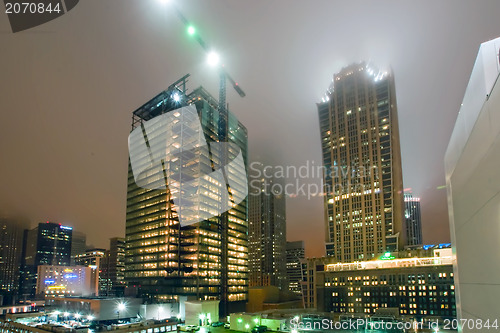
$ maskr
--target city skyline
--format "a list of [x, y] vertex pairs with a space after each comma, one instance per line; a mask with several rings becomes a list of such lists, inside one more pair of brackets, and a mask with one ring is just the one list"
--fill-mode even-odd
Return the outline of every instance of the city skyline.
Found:
[[[447, 210], [444, 186], [443, 157], [479, 44], [498, 35], [500, 24], [494, 15], [500, 8], [496, 2], [466, 3], [455, 9], [452, 2], [412, 5], [384, 3], [365, 5], [357, 1], [348, 6], [338, 2], [317, 1], [315, 5], [255, 2], [252, 6], [222, 2], [184, 1], [181, 7], [222, 52], [232, 73], [245, 87], [248, 96], [241, 101], [228, 92], [228, 103], [249, 130], [250, 160], [263, 160], [269, 156], [273, 164], [300, 166], [311, 160], [321, 165], [318, 122], [315, 106], [334, 74], [349, 63], [366, 60], [388, 67], [391, 63], [395, 77], [400, 117], [404, 184], [422, 199], [424, 243], [444, 242], [449, 239]], [[5, 97], [0, 101], [2, 109], [10, 111], [0, 128], [5, 136], [17, 140], [2, 140], [0, 150], [5, 158], [0, 174], [6, 190], [1, 195], [2, 209], [17, 210], [31, 202], [24, 212], [33, 224], [49, 220], [72, 226], [88, 235], [88, 242], [103, 248], [110, 237], [125, 235], [126, 140], [130, 126], [130, 112], [188, 70], [193, 73], [191, 89], [203, 83], [215, 95], [218, 78], [204, 64], [204, 57], [195, 44], [185, 40], [182, 27], [168, 8], [162, 9], [156, 0], [121, 6], [119, 1], [109, 1], [109, 8], [101, 8], [98, 1], [88, 1], [81, 4], [67, 15], [50, 23], [16, 35], [4, 35], [5, 49], [1, 70], [6, 75], [0, 87]], [[288, 198], [289, 240], [305, 239], [307, 256], [324, 254], [323, 244], [314, 244], [314, 240], [323, 239], [323, 198], [300, 198]], [[354, 28], [346, 38], [338, 33], [354, 11], [369, 28]], [[0, 30], [11, 33], [6, 16], [0, 16]], [[330, 12], [336, 12], [341, 18], [323, 27]], [[395, 21], [383, 22], [384, 9], [389, 9]], [[462, 23], [467, 20], [482, 21], [471, 29]], [[273, 24], [278, 16], [289, 18], [277, 26]], [[303, 19], [303, 24], [293, 30], [294, 19]], [[262, 26], [254, 32], [255, 22], [251, 19], [257, 17]], [[98, 235], [91, 231], [106, 226]], [[265, 55], [253, 49], [270, 50]], [[32, 98], [22, 98], [28, 90]], [[292, 137], [286, 133], [306, 133]], [[402, 29], [390, 29], [399, 23]], [[286, 120], [279, 115], [287, 111]], [[129, 24], [135, 20], [142, 24]]]

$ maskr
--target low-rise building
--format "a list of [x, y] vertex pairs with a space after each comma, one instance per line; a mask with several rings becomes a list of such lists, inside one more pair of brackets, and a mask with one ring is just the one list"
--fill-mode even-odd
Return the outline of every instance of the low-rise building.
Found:
[[126, 298], [80, 297], [56, 297], [54, 298], [47, 299], [46, 304], [49, 313], [61, 315], [65, 313], [72, 315], [77, 313], [83, 316], [92, 316], [94, 321], [125, 320], [138, 317], [141, 313], [142, 298]]
[[37, 295], [48, 297], [65, 296], [93, 296], [97, 295], [98, 289], [98, 270], [92, 267], [76, 266], [41, 265], [38, 268], [36, 290]]
[[303, 308], [302, 299], [294, 293], [290, 291], [284, 291], [274, 286], [269, 286], [265, 287], [253, 287], [249, 288], [249, 299], [247, 305], [247, 312], [255, 312], [276, 309], [296, 309]]
[[[456, 312], [452, 253], [450, 248], [437, 248], [430, 250], [407, 250], [396, 253], [388, 252], [376, 260], [347, 263], [337, 263], [331, 258], [310, 259], [303, 262], [303, 284], [304, 302], [306, 307], [315, 308], [319, 311], [330, 312], [341, 314], [362, 314], [371, 315], [381, 308], [398, 308], [400, 315], [419, 319], [431, 316], [445, 318], [456, 318]], [[422, 257], [411, 256], [415, 251], [422, 253], [431, 251], [435, 255]]]

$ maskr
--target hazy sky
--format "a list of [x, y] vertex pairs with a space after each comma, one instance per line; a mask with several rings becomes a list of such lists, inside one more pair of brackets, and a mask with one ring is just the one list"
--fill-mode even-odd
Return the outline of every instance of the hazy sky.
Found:
[[[500, 1], [417, 0], [413, 1], [293, 0], [175, 0], [204, 38], [220, 52], [228, 69], [248, 95], [243, 99], [228, 88], [229, 107], [248, 128], [251, 160], [280, 165], [321, 164], [319, 127], [316, 105], [336, 72], [350, 63], [367, 60], [383, 69], [392, 68], [395, 76], [402, 146], [404, 185], [422, 198], [424, 242], [429, 243], [449, 241], [446, 191], [437, 187], [444, 185], [443, 158], [480, 42], [500, 36]], [[12, 34], [6, 14], [0, 13], [0, 111], [0, 208], [22, 212], [34, 222], [51, 220], [72, 226], [88, 234], [88, 242], [107, 248], [109, 237], [124, 235], [127, 173], [127, 140], [131, 125], [131, 112], [186, 73], [191, 73], [190, 90], [202, 84], [217, 98], [218, 73], [206, 65], [205, 57], [198, 44], [187, 36], [181, 23], [169, 7], [158, 0], [82, 0], [72, 11], [51, 22], [24, 32]], [[324, 254], [323, 200], [300, 197], [287, 200], [288, 240], [305, 239], [309, 257]]]

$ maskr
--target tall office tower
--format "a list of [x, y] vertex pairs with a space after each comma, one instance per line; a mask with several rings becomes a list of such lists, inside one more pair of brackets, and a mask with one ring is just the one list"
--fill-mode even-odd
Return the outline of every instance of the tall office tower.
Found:
[[100, 276], [100, 272], [105, 261], [105, 255], [108, 251], [104, 249], [95, 248], [86, 250], [85, 253], [75, 256], [75, 265], [82, 266], [91, 268], [90, 282], [92, 286], [92, 291], [94, 294], [94, 296], [99, 296], [99, 292], [102, 288], [100, 287], [107, 284], [107, 281], [100, 281], [104, 279]]
[[28, 225], [27, 221], [15, 218], [7, 217], [0, 217], [0, 296], [4, 299], [0, 299], [0, 304], [9, 305], [15, 303], [19, 292], [20, 274], [20, 268], [22, 264], [23, 240], [24, 230]]
[[248, 237], [249, 245], [248, 249], [249, 253], [249, 286], [275, 286], [284, 290], [288, 288], [286, 272], [286, 198], [284, 194], [280, 193], [274, 193], [272, 190], [274, 184], [279, 184], [276, 179], [255, 177], [250, 174], [249, 209], [249, 232]]
[[107, 250], [102, 260], [102, 264], [100, 268], [100, 285], [101, 295], [123, 296], [125, 287], [124, 275], [125, 269], [125, 238], [115, 237], [110, 239], [110, 249]]
[[24, 297], [34, 297], [36, 289], [37, 270], [39, 265], [52, 265], [69, 266], [71, 261], [72, 228], [47, 221], [46, 223], [41, 223], [35, 228], [25, 232], [25, 250], [24, 267], [22, 285]]
[[394, 77], [391, 73], [381, 72], [368, 65], [363, 63], [350, 65], [334, 76], [333, 81], [322, 102], [318, 104], [323, 157], [325, 170], [324, 177], [326, 229], [326, 245], [327, 255], [335, 257], [337, 261], [346, 262], [375, 258], [387, 251], [393, 251], [404, 246], [406, 236], [403, 223], [404, 213], [401, 159]]
[[405, 213], [405, 218], [407, 238], [407, 245], [413, 246], [422, 244], [422, 238], [421, 217], [420, 202], [420, 198], [413, 197], [411, 193], [404, 193]]
[[[126, 221], [125, 280], [128, 286], [137, 288], [139, 295], [152, 300], [178, 299], [182, 296], [198, 300], [219, 300], [223, 311], [228, 308], [234, 309], [244, 305], [248, 291], [247, 207], [246, 196], [238, 203], [232, 201], [228, 211], [220, 214], [222, 191], [233, 199], [236, 186], [247, 188], [247, 179], [245, 173], [237, 175], [228, 167], [220, 168], [214, 149], [222, 141], [232, 143], [226, 154], [229, 161], [240, 160], [244, 170], [247, 165], [247, 130], [231, 112], [219, 112], [217, 100], [201, 87], [186, 95], [186, 76], [133, 112], [132, 131], [138, 127], [142, 140], [147, 140], [151, 154], [157, 154], [158, 137], [161, 143], [162, 160], [152, 160], [146, 151], [138, 160], [129, 159], [129, 166]], [[139, 187], [134, 177], [131, 162], [150, 167], [141, 174], [148, 177]], [[222, 173], [224, 168], [227, 178], [223, 180], [229, 187], [212, 178], [212, 173]], [[171, 130], [159, 125], [164, 117], [178, 118], [167, 123], [173, 126]], [[189, 145], [202, 140], [208, 145]], [[128, 141], [133, 145], [137, 142]]]
[[73, 230], [72, 236], [71, 253], [71, 264], [74, 264], [76, 256], [85, 253], [86, 249], [86, 234], [76, 231]]
[[286, 242], [286, 263], [287, 275], [289, 286], [289, 290], [299, 295], [303, 294], [302, 293], [301, 282], [302, 277], [301, 274], [301, 260], [305, 259], [305, 254], [304, 241], [295, 241], [291, 242]]

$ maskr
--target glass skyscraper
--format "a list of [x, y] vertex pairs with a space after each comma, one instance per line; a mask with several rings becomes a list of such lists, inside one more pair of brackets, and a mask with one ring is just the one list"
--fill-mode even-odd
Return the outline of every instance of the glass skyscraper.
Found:
[[[140, 126], [145, 134], [144, 123], [165, 115], [173, 116], [172, 133], [163, 149], [164, 158], [158, 168], [151, 168], [144, 171], [141, 186], [137, 184], [131, 164], [149, 163], [148, 153], [137, 161], [129, 160], [126, 224], [125, 279], [129, 287], [136, 287], [140, 296], [157, 301], [178, 300], [181, 295], [200, 300], [219, 300], [224, 304], [246, 300], [248, 288], [247, 200], [230, 202], [228, 211], [221, 214], [221, 184], [213, 178], [202, 176], [216, 171], [223, 160], [214, 148], [216, 143], [228, 142], [227, 160], [231, 161], [241, 154], [246, 168], [247, 162], [247, 130], [231, 112], [219, 112], [217, 100], [201, 87], [186, 95], [184, 77], [156, 96], [133, 113], [132, 131]], [[226, 167], [226, 185], [222, 186], [231, 201], [236, 186], [246, 187], [248, 182], [245, 174], [237, 175]], [[157, 136], [164, 135], [166, 130], [163, 126], [150, 127], [148, 149]], [[191, 117], [191, 121], [199, 119], [202, 131], [198, 134], [195, 128], [182, 121], [183, 117]], [[189, 145], [193, 148], [177, 156], [173, 151]], [[209, 145], [209, 155], [197, 143], [201, 139]], [[179, 112], [180, 108], [194, 106], [194, 114]], [[179, 183], [184, 183], [186, 178], [190, 180], [190, 189], [183, 188]], [[221, 119], [226, 127], [221, 129]], [[188, 132], [189, 141], [185, 139]]]
[[337, 261], [346, 262], [375, 258], [387, 251], [393, 251], [404, 246], [406, 235], [403, 229], [403, 216], [404, 210], [401, 160], [396, 97], [392, 73], [382, 72], [364, 63], [350, 65], [334, 76], [333, 81], [321, 103], [318, 104], [323, 160], [325, 169], [324, 176], [326, 230], [326, 245], [327, 255], [335, 257]]
[[412, 246], [418, 245], [422, 245], [422, 234], [421, 219], [420, 198], [415, 197], [410, 193], [404, 193], [405, 211], [405, 218], [407, 237], [407, 245]]

